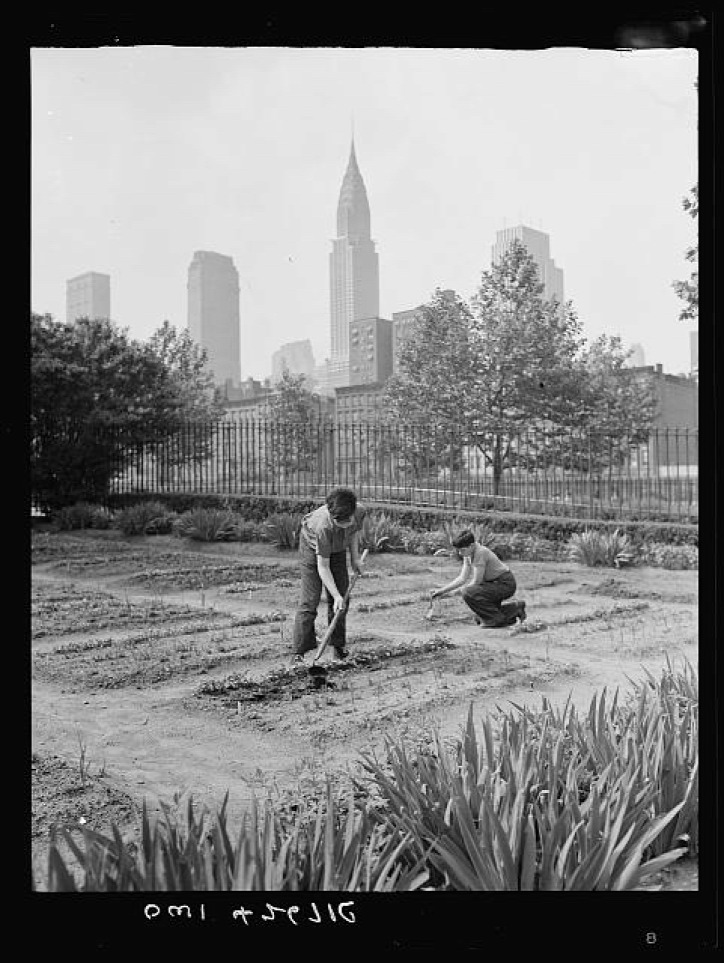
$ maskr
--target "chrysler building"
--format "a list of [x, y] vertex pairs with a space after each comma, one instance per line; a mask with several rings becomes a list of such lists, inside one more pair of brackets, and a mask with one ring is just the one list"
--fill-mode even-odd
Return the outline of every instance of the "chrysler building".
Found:
[[379, 316], [379, 276], [378, 257], [370, 232], [370, 210], [365, 186], [358, 167], [353, 140], [350, 157], [341, 188], [337, 210], [337, 237], [332, 241], [333, 249], [330, 256], [331, 356], [332, 365], [346, 365], [349, 360], [349, 329], [352, 321]]

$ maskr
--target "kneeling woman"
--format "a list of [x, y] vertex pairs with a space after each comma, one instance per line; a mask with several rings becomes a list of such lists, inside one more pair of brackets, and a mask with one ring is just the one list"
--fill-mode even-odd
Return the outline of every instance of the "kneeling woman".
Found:
[[457, 578], [442, 588], [431, 592], [431, 599], [460, 593], [464, 601], [473, 612], [477, 623], [489, 629], [513, 625], [518, 619], [522, 622], [526, 619], [525, 602], [521, 601], [504, 602], [516, 592], [516, 581], [510, 569], [487, 547], [476, 542], [472, 531], [462, 533], [451, 543], [463, 560], [462, 570]]

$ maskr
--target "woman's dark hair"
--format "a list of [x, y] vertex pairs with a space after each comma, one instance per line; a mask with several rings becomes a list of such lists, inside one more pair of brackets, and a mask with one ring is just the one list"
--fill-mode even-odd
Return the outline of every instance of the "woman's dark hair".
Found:
[[465, 531], [452, 540], [452, 546], [457, 549], [465, 548], [471, 545], [475, 542], [475, 537], [471, 531]]
[[335, 520], [344, 520], [349, 518], [354, 514], [357, 504], [356, 495], [350, 488], [339, 487], [332, 490], [328, 495], [326, 499], [326, 503], [330, 514]]

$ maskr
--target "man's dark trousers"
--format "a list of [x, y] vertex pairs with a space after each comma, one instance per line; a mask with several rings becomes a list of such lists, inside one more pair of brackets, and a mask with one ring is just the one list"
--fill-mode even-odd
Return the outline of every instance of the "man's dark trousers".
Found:
[[[299, 552], [301, 580], [301, 596], [294, 623], [293, 647], [295, 654], [301, 654], [316, 648], [315, 621], [323, 587], [323, 583], [317, 569], [317, 554], [302, 541]], [[341, 595], [346, 593], [349, 582], [346, 551], [331, 554], [329, 561], [333, 578]], [[338, 651], [344, 651], [345, 647], [346, 610], [338, 620], [329, 643]], [[332, 621], [334, 614], [334, 602], [325, 587], [328, 612], [328, 625]]]

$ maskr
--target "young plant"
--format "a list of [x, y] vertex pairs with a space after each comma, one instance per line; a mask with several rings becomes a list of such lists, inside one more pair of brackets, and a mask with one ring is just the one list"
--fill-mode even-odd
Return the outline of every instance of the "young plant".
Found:
[[227, 509], [210, 509], [198, 507], [185, 512], [176, 522], [175, 531], [178, 536], [193, 540], [209, 542], [216, 541], [227, 541], [235, 539], [237, 535], [238, 518], [233, 512]]
[[79, 758], [79, 771], [82, 788], [85, 789], [90, 775], [90, 764], [87, 760], [87, 747], [80, 733], [78, 733], [79, 749], [80, 749]]
[[617, 529], [610, 533], [587, 529], [580, 533], [574, 533], [569, 541], [568, 554], [570, 559], [590, 567], [601, 566], [618, 568], [632, 564], [635, 559], [635, 550], [628, 535], [623, 534]]
[[61, 509], [54, 518], [59, 530], [71, 530], [91, 528], [96, 529], [108, 529], [112, 521], [112, 513], [105, 507], [84, 502], [80, 502], [71, 506], [67, 506]]
[[303, 517], [302, 513], [271, 513], [263, 526], [265, 536], [276, 548], [284, 550], [292, 550], [298, 548]]
[[395, 550], [404, 546], [404, 539], [402, 527], [386, 512], [367, 512], [363, 518], [360, 536], [360, 540], [363, 548], [367, 548], [371, 552], [383, 552]]
[[127, 536], [162, 534], [167, 534], [171, 532], [177, 516], [173, 512], [169, 512], [165, 505], [157, 501], [145, 501], [121, 510], [115, 517], [115, 525]]

